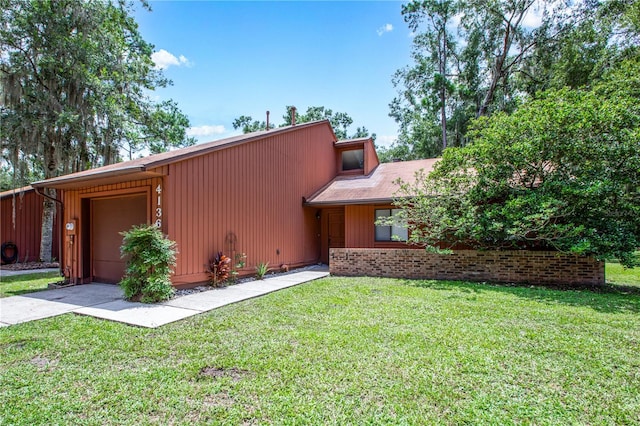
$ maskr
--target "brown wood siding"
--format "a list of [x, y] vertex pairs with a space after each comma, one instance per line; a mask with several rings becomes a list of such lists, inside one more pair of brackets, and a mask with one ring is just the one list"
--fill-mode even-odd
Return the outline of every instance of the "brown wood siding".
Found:
[[365, 167], [364, 174], [369, 175], [379, 164], [379, 160], [375, 150], [374, 143], [370, 140], [365, 143], [364, 148], [365, 162]]
[[[149, 203], [147, 223], [154, 223], [156, 219], [157, 197], [155, 190], [159, 184], [163, 188], [162, 198], [165, 191], [162, 177], [84, 188], [74, 190], [67, 190], [63, 192], [64, 210], [64, 223], [71, 221], [76, 221], [76, 233], [72, 236], [65, 232], [62, 258], [64, 267], [64, 273], [74, 281], [86, 281], [91, 280], [92, 274], [89, 263], [84, 257], [90, 256], [91, 235], [84, 235], [92, 228], [83, 223], [83, 219], [88, 221], [91, 216], [82, 210], [83, 200], [88, 200], [142, 193], [148, 194]], [[165, 215], [163, 211], [163, 232], [165, 232]], [[84, 204], [86, 208], [90, 204]]]
[[220, 250], [232, 258], [237, 253], [245, 253], [247, 257], [246, 273], [252, 273], [260, 262], [269, 262], [271, 269], [277, 269], [283, 264], [291, 266], [314, 263], [319, 259], [319, 226], [315, 210], [303, 208], [303, 197], [308, 197], [332, 179], [336, 173], [332, 134], [327, 126], [315, 126], [239, 145], [198, 157], [169, 165], [167, 183], [168, 235], [177, 242], [179, 251], [174, 284], [181, 285], [206, 281], [205, 266], [209, 258]]
[[420, 248], [419, 246], [415, 246], [393, 241], [389, 242], [375, 242], [375, 209], [386, 209], [395, 208], [390, 204], [385, 205], [349, 205], [345, 206], [345, 246], [348, 248]]
[[[20, 194], [16, 193], [15, 198], [11, 196], [4, 197], [0, 202], [1, 213], [0, 218], [0, 243], [13, 242], [18, 247], [19, 257], [19, 262], [39, 260], [43, 204], [44, 198], [36, 194], [35, 190], [27, 190]], [[56, 213], [54, 220], [52, 255], [55, 259], [59, 259], [59, 224], [60, 208], [56, 204]], [[15, 223], [13, 219], [13, 205], [15, 199]]]
[[372, 206], [364, 205], [347, 205], [345, 208], [345, 246], [363, 248], [373, 247], [374, 239], [374, 210]]

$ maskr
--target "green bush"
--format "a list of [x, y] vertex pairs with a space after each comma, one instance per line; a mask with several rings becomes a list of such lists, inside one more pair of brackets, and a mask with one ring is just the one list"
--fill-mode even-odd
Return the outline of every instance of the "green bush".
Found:
[[120, 284], [124, 291], [125, 298], [129, 300], [151, 303], [169, 299], [175, 294], [170, 279], [170, 275], [176, 262], [176, 243], [164, 237], [159, 229], [153, 225], [134, 226], [128, 231], [119, 233], [124, 236], [121, 251], [122, 258], [128, 256], [126, 272]]

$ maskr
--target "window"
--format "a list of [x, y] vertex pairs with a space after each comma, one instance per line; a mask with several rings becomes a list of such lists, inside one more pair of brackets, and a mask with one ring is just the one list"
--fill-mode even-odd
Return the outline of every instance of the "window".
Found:
[[363, 169], [364, 167], [364, 149], [355, 149], [357, 150], [342, 151], [342, 169], [343, 171]]
[[396, 217], [397, 218], [392, 225], [375, 225], [375, 241], [407, 241], [408, 237], [408, 230], [397, 216], [401, 209], [375, 209], [375, 216], [376, 224], [380, 218], [381, 219], [392, 217]]

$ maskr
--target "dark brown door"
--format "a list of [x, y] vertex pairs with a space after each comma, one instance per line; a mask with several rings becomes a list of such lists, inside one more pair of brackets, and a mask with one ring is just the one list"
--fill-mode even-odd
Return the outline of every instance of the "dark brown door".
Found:
[[93, 199], [91, 207], [92, 216], [91, 225], [93, 282], [118, 283], [121, 279], [125, 270], [125, 259], [120, 258], [120, 247], [122, 243], [122, 237], [119, 233], [130, 229], [134, 225], [147, 224], [147, 194], [136, 194], [130, 196], [100, 199]]
[[329, 248], [341, 248], [345, 247], [345, 227], [344, 208], [331, 208], [322, 211], [321, 242], [321, 261], [327, 265], [329, 262]]

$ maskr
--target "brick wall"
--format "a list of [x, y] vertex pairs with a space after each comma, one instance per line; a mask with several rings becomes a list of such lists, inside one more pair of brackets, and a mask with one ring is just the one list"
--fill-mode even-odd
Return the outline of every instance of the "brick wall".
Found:
[[547, 284], [599, 285], [604, 284], [604, 263], [589, 257], [562, 254], [548, 251], [486, 251], [464, 250], [455, 251], [451, 254], [436, 254], [417, 249], [379, 249], [335, 248], [330, 250], [330, 271], [332, 275], [355, 276], [369, 276], [421, 279], [483, 281], [518, 283]]

